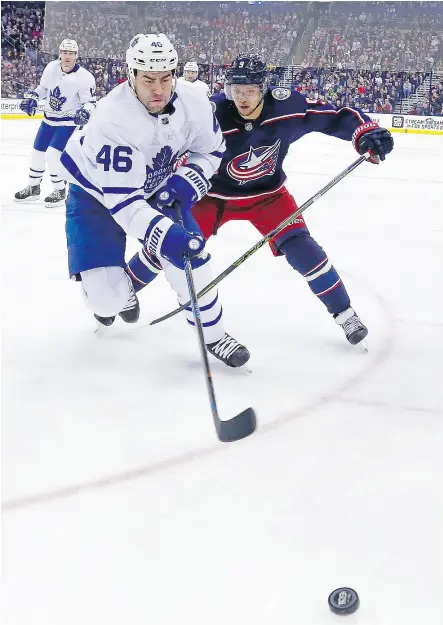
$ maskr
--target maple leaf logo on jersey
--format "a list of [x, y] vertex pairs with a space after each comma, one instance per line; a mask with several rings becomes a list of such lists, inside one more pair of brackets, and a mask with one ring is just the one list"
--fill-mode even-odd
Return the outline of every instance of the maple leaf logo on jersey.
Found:
[[67, 98], [63, 97], [61, 94], [60, 88], [58, 86], [51, 90], [50, 91], [49, 104], [53, 111], [61, 111], [63, 104], [66, 102]]
[[177, 151], [174, 155], [171, 146], [165, 146], [152, 158], [152, 167], [146, 164], [146, 179], [144, 189], [145, 193], [149, 194], [154, 190], [169, 176], [173, 169], [174, 162], [179, 153]]
[[253, 181], [265, 176], [274, 174], [276, 169], [281, 141], [279, 139], [271, 146], [263, 146], [256, 148], [250, 147], [249, 151], [242, 154], [236, 157], [230, 161], [227, 167], [227, 171], [230, 177], [238, 181], [240, 185]]

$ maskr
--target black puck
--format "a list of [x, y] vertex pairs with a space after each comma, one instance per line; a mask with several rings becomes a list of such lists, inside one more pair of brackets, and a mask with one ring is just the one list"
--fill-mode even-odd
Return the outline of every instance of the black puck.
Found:
[[359, 608], [360, 602], [358, 595], [353, 589], [344, 587], [335, 590], [328, 596], [328, 603], [332, 612], [339, 615], [346, 615], [354, 613]]

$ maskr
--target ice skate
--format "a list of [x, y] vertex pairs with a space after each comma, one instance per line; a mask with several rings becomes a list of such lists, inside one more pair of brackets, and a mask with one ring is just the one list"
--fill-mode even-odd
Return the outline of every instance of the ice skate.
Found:
[[249, 360], [250, 354], [246, 347], [242, 345], [229, 335], [226, 332], [223, 337], [218, 342], [206, 345], [208, 351], [214, 356], [230, 367], [241, 367]]
[[342, 327], [345, 333], [347, 340], [353, 345], [358, 345], [366, 351], [368, 351], [367, 343], [365, 339], [369, 331], [351, 307], [340, 313], [334, 316], [336, 323]]
[[40, 199], [40, 184], [34, 186], [29, 185], [20, 191], [16, 192], [14, 196], [14, 202], [28, 202], [35, 201]]
[[[138, 299], [131, 285], [131, 292], [128, 301], [123, 310], [119, 312], [119, 316], [127, 323], [134, 323], [139, 320], [140, 311], [140, 307]], [[114, 323], [116, 316], [103, 317], [96, 314], [93, 315], [97, 321], [96, 333], [104, 330], [104, 327], [110, 327]]]
[[58, 190], [58, 189], [54, 190], [51, 194], [44, 199], [45, 207], [51, 208], [52, 207], [57, 207], [61, 206], [65, 203], [66, 197], [66, 188]]
[[98, 315], [94, 314], [95, 319], [103, 326], [109, 327], [113, 324], [115, 320], [115, 316], [107, 317], [102, 317]]
[[131, 293], [129, 297], [128, 301], [123, 310], [119, 312], [119, 316], [127, 323], [134, 323], [138, 321], [140, 313], [140, 307], [138, 299], [136, 294], [132, 286], [132, 281], [131, 283]]

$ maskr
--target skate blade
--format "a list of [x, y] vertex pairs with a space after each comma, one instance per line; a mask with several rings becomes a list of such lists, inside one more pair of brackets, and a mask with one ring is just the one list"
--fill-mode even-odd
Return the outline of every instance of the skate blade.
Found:
[[55, 203], [46, 203], [43, 205], [47, 208], [57, 208], [65, 205], [65, 200], [60, 201]]
[[364, 339], [358, 343], [355, 347], [364, 352], [364, 353], [368, 353], [369, 349], [367, 340], [365, 339]]
[[113, 324], [109, 326], [106, 326], [97, 321], [96, 326], [94, 330], [94, 336], [95, 336], [100, 339], [103, 338], [108, 338], [112, 336], [115, 332], [113, 328]]
[[24, 203], [22, 204], [31, 203], [40, 200], [40, 195], [38, 196], [34, 196], [31, 198], [20, 199], [14, 198], [14, 202], [19, 203]]

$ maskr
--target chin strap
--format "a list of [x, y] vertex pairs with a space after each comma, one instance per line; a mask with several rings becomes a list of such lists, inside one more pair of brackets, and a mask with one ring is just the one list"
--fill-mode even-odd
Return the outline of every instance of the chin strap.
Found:
[[264, 96], [262, 93], [262, 96], [258, 103], [251, 113], [251, 114], [255, 112], [255, 111], [264, 101]]

